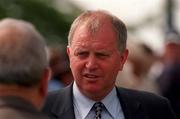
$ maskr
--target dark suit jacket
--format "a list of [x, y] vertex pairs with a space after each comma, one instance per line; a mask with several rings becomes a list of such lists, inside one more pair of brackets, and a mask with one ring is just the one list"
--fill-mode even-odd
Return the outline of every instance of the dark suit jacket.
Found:
[[49, 119], [48, 117], [44, 116], [41, 112], [37, 111], [35, 107], [32, 104], [25, 100], [21, 98], [12, 96], [7, 96], [9, 97], [0, 97], [0, 119]]
[[[137, 91], [121, 88], [117, 88], [117, 91], [120, 102], [124, 113], [125, 119], [176, 119], [176, 118], [170, 106], [168, 101], [164, 98], [155, 95], [150, 93]], [[75, 119], [75, 117], [73, 103], [72, 85], [54, 92], [51, 92], [47, 98], [46, 102], [42, 111], [46, 114], [52, 119]]]

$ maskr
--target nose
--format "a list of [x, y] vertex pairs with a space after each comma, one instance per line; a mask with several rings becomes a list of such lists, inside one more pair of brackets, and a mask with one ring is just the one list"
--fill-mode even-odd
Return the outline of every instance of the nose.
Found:
[[90, 70], [93, 70], [97, 68], [98, 66], [97, 60], [95, 56], [90, 56], [87, 60], [86, 64], [86, 68]]

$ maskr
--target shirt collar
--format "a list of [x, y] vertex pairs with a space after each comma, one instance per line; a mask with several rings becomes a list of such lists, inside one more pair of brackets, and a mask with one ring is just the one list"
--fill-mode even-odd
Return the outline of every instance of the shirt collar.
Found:
[[111, 103], [117, 101], [116, 98], [117, 100], [117, 94], [115, 86], [110, 93], [101, 101], [105, 106], [108, 111], [111, 115], [112, 116], [115, 118], [116, 112], [113, 110], [116, 110], [116, 106], [118, 105], [113, 105], [117, 103]]
[[[76, 82], [74, 82], [73, 87], [74, 103], [78, 108], [80, 112], [81, 115], [82, 113], [82, 119], [84, 119], [90, 111], [95, 102], [95, 101], [92, 100], [83, 95], [79, 90], [77, 86]], [[112, 110], [116, 110], [116, 109], [112, 102], [115, 101], [117, 101], [117, 94], [115, 86], [110, 93], [101, 101], [105, 106], [109, 113], [115, 118], [115, 114], [116, 112]]]
[[96, 102], [84, 96], [79, 90], [75, 81], [73, 84], [73, 91], [74, 99], [74, 103], [77, 107], [82, 117], [82, 119], [84, 119], [87, 115], [91, 109], [93, 105], [93, 104]]

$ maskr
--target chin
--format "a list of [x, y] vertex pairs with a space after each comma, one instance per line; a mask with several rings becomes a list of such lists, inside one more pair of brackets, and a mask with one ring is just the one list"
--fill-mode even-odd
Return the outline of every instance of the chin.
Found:
[[87, 88], [86, 86], [86, 91], [90, 93], [96, 93], [101, 92], [101, 89], [99, 87], [95, 86], [88, 86]]

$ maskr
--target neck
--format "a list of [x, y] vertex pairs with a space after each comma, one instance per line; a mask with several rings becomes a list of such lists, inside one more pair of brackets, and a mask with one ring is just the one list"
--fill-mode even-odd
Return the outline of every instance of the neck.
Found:
[[103, 92], [97, 92], [96, 94], [94, 93], [88, 92], [84, 92], [79, 89], [80, 92], [84, 95], [88, 97], [88, 98], [97, 102], [97, 101], [101, 101], [102, 100], [112, 91], [113, 87], [112, 88], [108, 90], [104, 90]]

